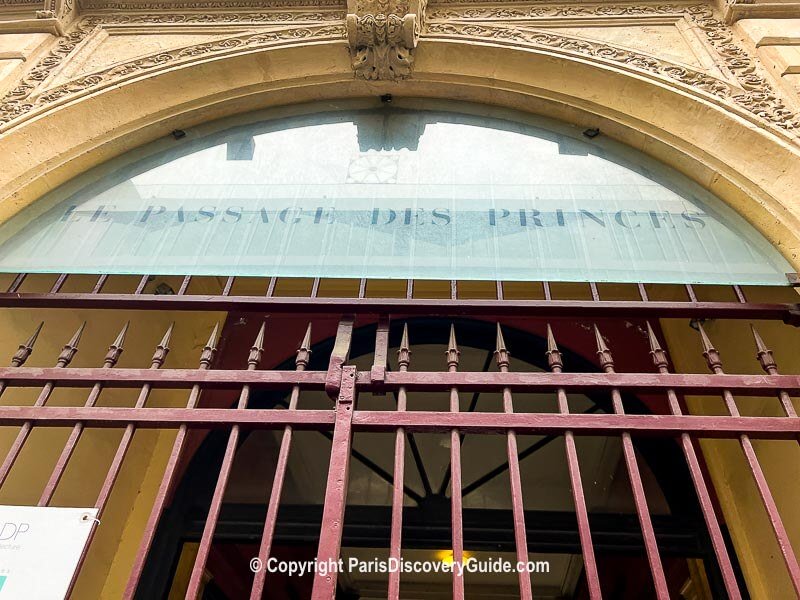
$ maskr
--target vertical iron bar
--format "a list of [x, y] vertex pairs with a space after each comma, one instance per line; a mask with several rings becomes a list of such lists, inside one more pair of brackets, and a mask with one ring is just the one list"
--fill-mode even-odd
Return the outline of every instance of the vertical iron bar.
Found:
[[[394, 475], [392, 479], [392, 520], [389, 544], [389, 558], [399, 561], [402, 544], [405, 465], [405, 430], [402, 426], [395, 431], [394, 446]], [[400, 342], [400, 348], [397, 352], [397, 358], [398, 368], [401, 373], [407, 371], [411, 358], [411, 351], [408, 344], [408, 324], [403, 324], [403, 337]], [[375, 343], [375, 366], [385, 369], [389, 340], [387, 335], [379, 335]], [[393, 600], [400, 600], [400, 573], [399, 569], [389, 571], [389, 586], [388, 599]], [[406, 387], [401, 385], [397, 392], [397, 412], [402, 412], [406, 410]], [[388, 335], [389, 325], [389, 321], [387, 317], [378, 326], [378, 331], [385, 330]]]
[[[589, 595], [591, 600], [600, 600], [602, 595], [597, 564], [592, 541], [590, 524], [580, 470], [580, 466], [573, 431], [565, 430], [564, 434], [568, 468], [579, 533]], [[551, 326], [547, 324], [547, 350], [546, 354], [549, 368], [552, 372], [557, 374], [563, 372], [563, 363], [561, 354], [556, 344]], [[570, 414], [568, 400], [564, 388], [557, 388], [557, 399], [560, 414]]]
[[[681, 444], [713, 547], [722, 575], [724, 584], [730, 600], [739, 600], [741, 596], [736, 578], [714, 508], [713, 504], [691, 436], [683, 431], [681, 435]], [[669, 373], [667, 357], [648, 321], [646, 326], [651, 349], [650, 353], [658, 372], [664, 374]], [[673, 415], [683, 415], [676, 393], [672, 389], [668, 389], [667, 394], [670, 410]]]
[[[153, 539], [167, 499], [174, 483], [174, 477], [183, 449], [188, 429], [183, 422], [179, 427], [158, 491], [139, 546], [123, 597], [127, 600], [131, 600], [135, 595]], [[201, 354], [199, 369], [204, 370], [209, 369], [216, 350], [216, 341], [219, 324], [216, 324], [207, 343]], [[196, 407], [200, 396], [201, 388], [199, 384], [195, 384], [191, 389], [186, 408], [191, 409]]]
[[[635, 451], [630, 433], [626, 431], [622, 433], [622, 440], [623, 452], [639, 520], [643, 535], [644, 543], [657, 597], [661, 600], [669, 600], [669, 590], [661, 561], [657, 542], [654, 531]], [[594, 325], [594, 332], [598, 349], [597, 353], [601, 367], [605, 373], [614, 373], [614, 365], [612, 356], [602, 337], [598, 328]], [[625, 413], [620, 393], [618, 388], [612, 388], [611, 392], [614, 414], [621, 415]]]
[[63, 286], [67, 279], [69, 275], [62, 272], [58, 277], [51, 288], [49, 292], [50, 294], [54, 294], [59, 292]]
[[[26, 421], [23, 424], [15, 440], [8, 452], [0, 468], [0, 488], [4, 484], [29, 435], [33, 425], [31, 421]], [[69, 365], [77, 352], [80, 339], [86, 325], [85, 321], [79, 328], [67, 344], [64, 346], [55, 366], [57, 368], [64, 368]], [[33, 406], [37, 408], [44, 406], [46, 402], [49, 398], [54, 388], [54, 383], [48, 380], [43, 387]]]
[[[450, 482], [452, 468], [448, 465], [437, 492], [440, 495], [444, 495], [446, 489]], [[480, 396], [480, 390], [473, 393], [467, 412], [475, 412]], [[482, 370], [479, 372], [488, 372], [490, 366], [495, 353], [490, 350], [487, 354]], [[460, 433], [459, 442], [462, 445], [466, 437], [466, 433]]]
[[[124, 431], [101, 488], [94, 506], [98, 509], [97, 519], [101, 520], [128, 450], [136, 427], [130, 422]], [[174, 322], [168, 329], [155, 351], [151, 361], [150, 369], [157, 369], [162, 366], [169, 351], [169, 344], [174, 326]], [[86, 543], [84, 546], [66, 596], [70, 596], [94, 538], [97, 527], [93, 525]], [[151, 386], [148, 382], [142, 386], [134, 408], [143, 408], [151, 390]]]
[[14, 279], [7, 289], [7, 293], [16, 293], [19, 289], [26, 278], [28, 274], [24, 273], [19, 273]]
[[[187, 589], [186, 598], [192, 600], [199, 596], [202, 579], [211, 547], [222, 504], [238, 446], [240, 431], [239, 424], [234, 424], [231, 429], [206, 520]], [[254, 371], [260, 362], [263, 352], [265, 329], [265, 323], [262, 323], [247, 360], [247, 371]], [[236, 410], [242, 410], [247, 408], [250, 394], [250, 385], [244, 385], [241, 390]]]
[[[115, 483], [130, 445], [135, 429], [134, 424], [128, 424], [120, 440], [117, 450], [107, 473], [95, 504], [99, 511], [98, 517], [102, 515]], [[164, 363], [169, 350], [169, 345], [174, 326], [174, 322], [169, 327], [156, 349], [151, 360], [150, 369], [159, 369]], [[151, 384], [145, 383], [142, 387], [133, 408], [137, 409], [144, 408], [151, 389]]]
[[[517, 440], [515, 431], [510, 429], [507, 433], [507, 451], [513, 515], [517, 561], [521, 564], [528, 564], [528, 548], [525, 521], [523, 497]], [[509, 372], [509, 353], [505, 346], [500, 323], [497, 323], [497, 335], [495, 357], [500, 373]], [[518, 576], [520, 591], [520, 599], [525, 600], [532, 600], [531, 578], [530, 573], [523, 569], [519, 569]], [[506, 387], [503, 391], [503, 408], [505, 413], [514, 413], [511, 390]]]
[[150, 280], [150, 275], [143, 275], [140, 280], [134, 292], [134, 295], [138, 295], [143, 293], [145, 287]]
[[[776, 538], [786, 567], [796, 594], [800, 597], [800, 565], [792, 547], [791, 542], [761, 466], [750, 437], [743, 433], [739, 438], [741, 446]], [[697, 322], [704, 350], [703, 354], [711, 371], [715, 374], [724, 374], [719, 353], [712, 345], [701, 323]], [[728, 390], [723, 390], [723, 399], [727, 410], [730, 416], [735, 417], [741, 416], [732, 393]]]
[[[757, 358], [763, 370], [770, 375], [775, 375], [779, 374], [778, 369], [771, 350], [767, 348], [754, 326], [751, 324], [751, 329], [757, 348]], [[794, 418], [798, 416], [788, 393], [784, 390], [779, 390], [778, 396], [783, 410], [786, 416]]]
[[91, 292], [93, 294], [97, 294], [101, 292], [104, 286], [108, 279], [109, 275], [107, 274], [102, 274], [98, 279], [93, 288]]
[[[334, 432], [327, 481], [317, 558], [317, 562], [324, 562], [332, 566], [339, 561], [347, 491], [349, 468], [349, 461], [352, 439], [352, 420], [356, 398], [355, 380], [356, 368], [352, 366], [345, 366], [342, 370], [342, 378], [336, 403]], [[312, 600], [335, 600], [337, 583], [338, 568], [333, 567], [323, 576], [319, 571], [315, 572], [312, 594]]]
[[[757, 358], [763, 370], [769, 375], [778, 374], [777, 364], [774, 359], [772, 351], [767, 348], [754, 326], [750, 325], [757, 349]], [[778, 396], [780, 402], [785, 415], [789, 417], [796, 417], [798, 416], [788, 393], [784, 390], [780, 390]], [[747, 302], [743, 291], [740, 286], [734, 284], [733, 288], [739, 302], [743, 304]]]
[[229, 296], [230, 294], [236, 278], [233, 276], [229, 276], [226, 280], [226, 282], [223, 288], [222, 293], [223, 296]]
[[[450, 430], [451, 501], [451, 512], [453, 563], [463, 565], [464, 561], [462, 500], [462, 483], [460, 431], [456, 428]], [[448, 372], [457, 372], [460, 352], [457, 347], [454, 327], [451, 323], [448, 349], [446, 353]], [[465, 595], [463, 576], [463, 571], [459, 572], [454, 568], [452, 583], [454, 600], [464, 600]], [[460, 412], [458, 389], [453, 386], [450, 390], [450, 412]]]
[[184, 295], [186, 292], [189, 286], [192, 279], [192, 276], [188, 275], [184, 277], [177, 293], [177, 295]]
[[[258, 556], [261, 568], [255, 572], [250, 596], [251, 600], [261, 600], [263, 593], [266, 575], [266, 566], [270, 556], [272, 542], [288, 463], [289, 453], [291, 448], [293, 429], [288, 424], [284, 429], [272, 484]], [[296, 355], [296, 371], [304, 371], [307, 367], [310, 360], [311, 350], [311, 334], [312, 326], [309, 322], [305, 335]], [[299, 385], [293, 385], [287, 410], [293, 411], [297, 409], [300, 390]]]
[[[395, 436], [393, 485], [391, 529], [390, 540], [390, 558], [399, 561], [401, 557], [402, 539], [402, 528], [404, 493], [405, 439], [405, 431], [403, 427], [398, 427]], [[398, 368], [400, 372], [407, 372], [411, 354], [408, 336], [407, 324], [404, 324], [402, 337], [398, 354]], [[394, 569], [389, 572], [388, 591], [388, 599], [393, 600], [400, 600], [400, 569]], [[407, 408], [406, 386], [400, 386], [397, 393], [397, 412], [404, 412]]]
[[[73, 428], [40, 498], [38, 503], [40, 507], [48, 506], [63, 475], [70, 459], [80, 439], [84, 426], [82, 422], [76, 422]], [[106, 369], [113, 368], [117, 363], [122, 352], [125, 338], [130, 322], [127, 322], [109, 348], [105, 358], [102, 368]], [[102, 384], [96, 382], [88, 396], [84, 406], [89, 407], [94, 406], [102, 390]]]

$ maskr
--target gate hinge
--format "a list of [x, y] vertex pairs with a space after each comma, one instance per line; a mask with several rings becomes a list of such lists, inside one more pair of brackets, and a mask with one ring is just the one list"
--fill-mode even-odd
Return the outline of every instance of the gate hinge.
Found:
[[340, 319], [333, 348], [331, 354], [325, 382], [325, 390], [330, 398], [336, 401], [342, 386], [342, 380], [344, 376], [343, 367], [348, 358], [350, 350], [352, 335], [355, 319], [355, 315], [345, 315]]
[[355, 386], [358, 372], [356, 367], [351, 365], [342, 367], [342, 371], [341, 386], [336, 400], [337, 406], [353, 404], [355, 396]]

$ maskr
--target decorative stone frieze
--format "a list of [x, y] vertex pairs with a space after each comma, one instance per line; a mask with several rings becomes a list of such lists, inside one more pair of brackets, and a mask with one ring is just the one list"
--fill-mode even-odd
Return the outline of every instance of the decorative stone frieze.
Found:
[[347, 32], [353, 68], [357, 76], [370, 80], [391, 80], [404, 78], [410, 75], [413, 63], [413, 51], [417, 45], [423, 24], [426, 0], [348, 0], [348, 13], [346, 19]]
[[[6, 123], [37, 108], [67, 97], [86, 92], [103, 84], [114, 82], [149, 71], [170, 67], [180, 63], [201, 60], [207, 56], [291, 42], [302, 43], [317, 39], [344, 39], [346, 29], [340, 24], [299, 26], [276, 30], [249, 33], [177, 49], [169, 50], [114, 66], [45, 90], [38, 94], [34, 93], [38, 85], [47, 79], [50, 75], [96, 27], [106, 24], [126, 24], [139, 21], [141, 16], [130, 17], [123, 15], [103, 17], [90, 17], [82, 20], [74, 30], [59, 40], [57, 44], [21, 82], [4, 97], [0, 106], [0, 132]], [[169, 15], [156, 16], [155, 22], [164, 23], [174, 22]], [[180, 22], [191, 22], [195, 16], [200, 20], [204, 15], [186, 15]]]
[[[709, 5], [611, 5], [567, 6], [555, 5], [544, 5], [501, 7], [439, 8], [430, 12], [425, 34], [431, 34], [487, 38], [529, 45], [550, 47], [621, 63], [675, 80], [736, 104], [760, 118], [786, 131], [800, 130], [800, 117], [786, 105], [774, 88], [760, 72], [758, 60], [737, 43], [729, 26], [715, 16]], [[729, 72], [738, 85], [734, 85], [711, 75], [659, 58], [605, 44], [576, 39], [558, 34], [556, 30], [547, 31], [533, 28], [531, 23], [524, 23], [520, 19], [604, 16], [643, 16], [648, 15], [683, 15], [702, 31], [708, 43], [719, 56], [719, 64]]]
[[207, 1], [197, 0], [131, 0], [127, 1], [107, 0], [84, 0], [81, 5], [85, 11], [146, 11], [150, 12], [187, 11], [201, 11], [207, 14], [212, 11], [260, 10], [278, 8], [286, 10], [291, 9], [299, 9], [303, 10], [325, 8], [339, 8], [344, 6], [344, 0], [211, 0]]
[[[800, 121], [764, 76], [756, 57], [742, 48], [736, 41], [730, 28], [706, 4], [586, 4], [573, 2], [555, 4], [537, 3], [506, 5], [449, 5], [440, 1], [425, 15], [425, 0], [348, 0], [347, 11], [329, 7], [323, 1], [313, 10], [291, 7], [255, 12], [174, 12], [105, 14], [85, 17], [79, 20], [0, 102], [0, 131], [7, 129], [10, 123], [48, 104], [144, 73], [172, 67], [180, 63], [287, 42], [307, 43], [320, 39], [347, 40], [356, 77], [372, 80], [398, 80], [409, 76], [420, 37], [482, 40], [554, 51], [618, 65], [685, 86], [716, 98], [716, 102], [745, 109], [758, 119], [785, 132], [800, 131]], [[165, 24], [208, 25], [253, 25], [262, 29], [155, 54], [115, 65], [53, 87], [47, 87], [52, 76], [94, 29], [108, 25], [142, 27]], [[600, 18], [625, 20], [629, 18], [670, 17], [687, 20], [705, 40], [705, 44], [717, 57], [717, 65], [727, 77], [661, 58], [655, 48], [652, 54], [565, 34], [536, 20]], [[73, 0], [48, 0], [53, 7], [73, 10]]]

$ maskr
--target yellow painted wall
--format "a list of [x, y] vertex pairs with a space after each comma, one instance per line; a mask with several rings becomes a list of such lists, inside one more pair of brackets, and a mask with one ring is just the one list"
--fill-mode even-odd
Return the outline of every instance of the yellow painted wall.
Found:
[[[109, 345], [127, 320], [131, 322], [119, 367], [148, 368], [153, 351], [171, 322], [176, 323], [165, 368], [194, 368], [214, 322], [224, 322], [225, 313], [175, 313], [151, 311], [0, 310], [0, 357], [6, 361], [42, 320], [46, 323], [27, 365], [53, 366], [61, 349], [84, 320], [88, 323], [72, 365], [79, 367], [100, 367]], [[175, 436], [173, 431], [140, 430], [136, 433], [74, 591], [74, 598], [120, 598]], [[92, 507], [119, 443], [123, 429], [85, 429], [51, 504], [52, 506]], [[34, 428], [0, 494], [0, 504], [35, 505], [69, 434], [70, 428], [42, 428]], [[176, 390], [155, 390], [150, 397], [147, 406], [179, 407], [185, 405], [189, 392]], [[89, 389], [56, 389], [47, 404], [55, 406], [78, 406], [85, 402]], [[98, 406], [133, 406], [139, 390], [105, 390], [99, 397]], [[38, 389], [8, 389], [0, 399], [3, 405], [31, 405], [39, 393]], [[19, 427], [1, 427], [0, 432], [0, 453], [3, 457], [19, 431]], [[24, 291], [46, 291], [54, 279], [49, 276], [35, 276], [25, 283]], [[110, 280], [106, 291], [129, 291], [135, 287], [136, 278], [118, 277]], [[91, 289], [90, 278], [74, 277], [64, 291]]]
[[[774, 599], [795, 597], [777, 543], [738, 440], [703, 440], [701, 446], [717, 494], [752, 598]], [[800, 549], [800, 444], [795, 441], [754, 440], [753, 444], [796, 552]], [[707, 334], [721, 355], [723, 367], [728, 373], [763, 373], [756, 359], [755, 346], [748, 322], [713, 319], [704, 325]], [[686, 319], [662, 319], [661, 323], [676, 372], [708, 373], [698, 332], [690, 328]], [[754, 324], [769, 348], [773, 350], [780, 371], [784, 373], [800, 373], [800, 330], [780, 323], [755, 320]], [[736, 402], [743, 416], [783, 416], [777, 398], [739, 397]], [[751, 288], [746, 291], [750, 301], [776, 301], [797, 302], [797, 294], [791, 289]], [[693, 414], [718, 415], [727, 414], [720, 398], [712, 397], [688, 397], [686, 403]], [[795, 408], [800, 410], [800, 402], [794, 399]]]

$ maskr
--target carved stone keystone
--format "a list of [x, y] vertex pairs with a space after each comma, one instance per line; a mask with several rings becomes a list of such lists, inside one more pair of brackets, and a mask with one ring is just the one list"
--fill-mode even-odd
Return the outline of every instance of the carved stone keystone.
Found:
[[357, 76], [369, 80], [392, 80], [405, 78], [410, 75], [413, 63], [413, 50], [417, 45], [423, 22], [427, 0], [347, 0], [348, 13], [346, 19], [347, 33], [353, 68]]

